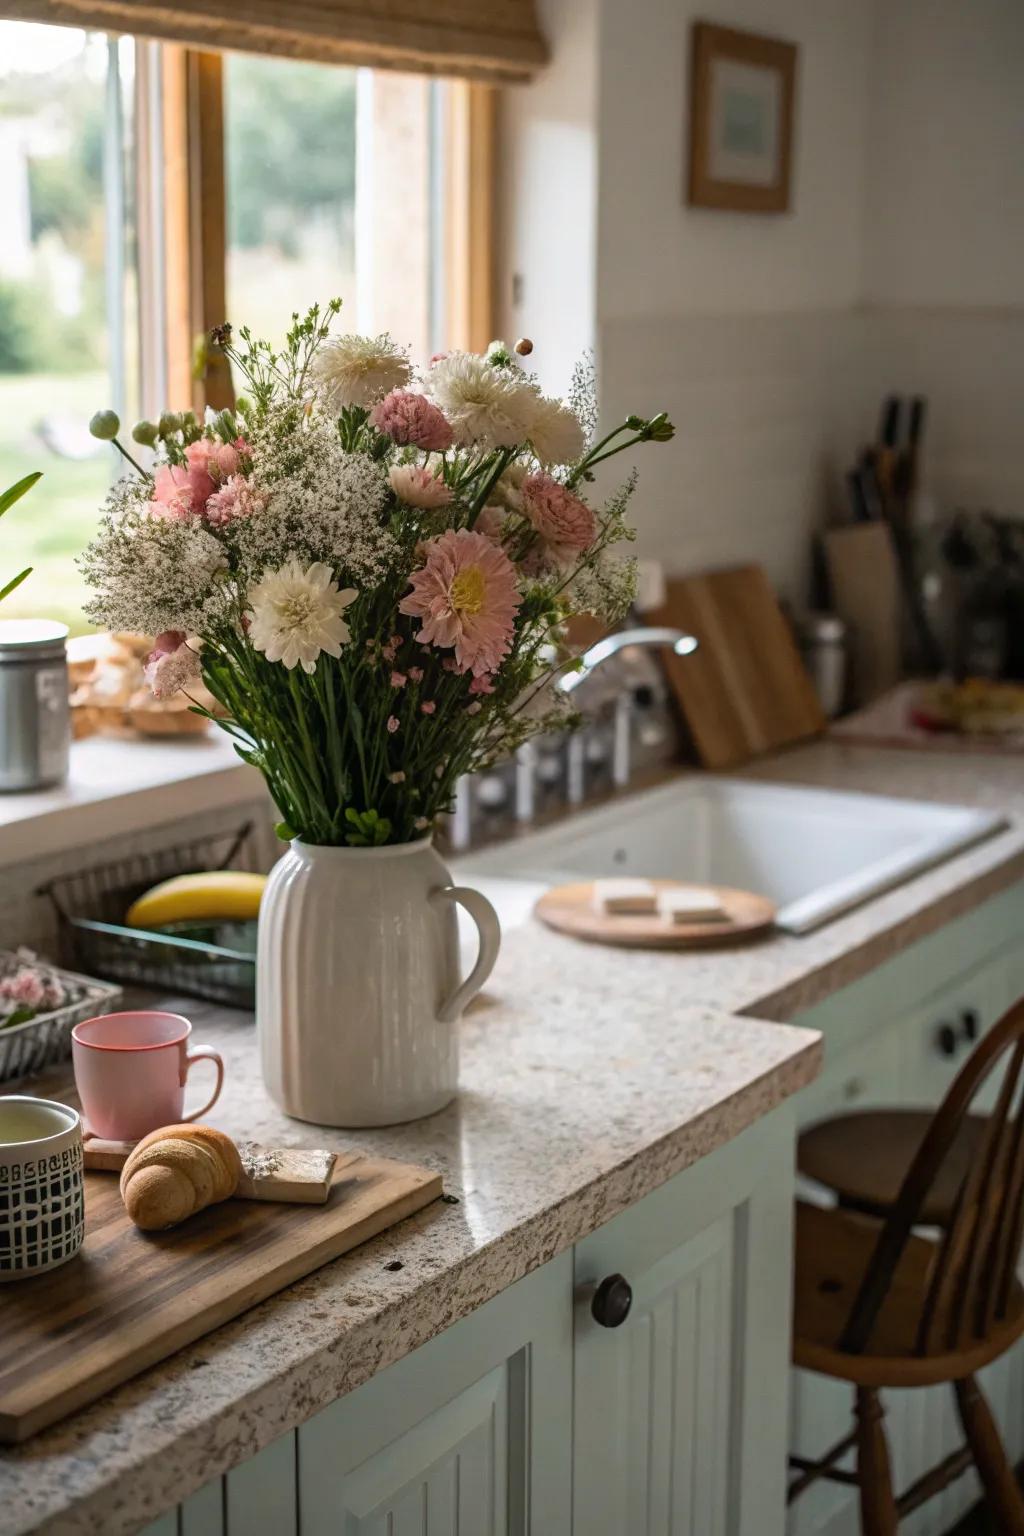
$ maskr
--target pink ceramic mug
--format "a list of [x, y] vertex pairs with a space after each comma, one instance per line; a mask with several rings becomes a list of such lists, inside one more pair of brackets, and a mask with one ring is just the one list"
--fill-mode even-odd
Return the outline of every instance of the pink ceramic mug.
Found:
[[88, 1133], [105, 1140], [135, 1141], [157, 1128], [182, 1121], [185, 1085], [189, 1069], [196, 1060], [212, 1059], [217, 1073], [215, 1090], [206, 1105], [184, 1119], [196, 1120], [216, 1102], [223, 1084], [224, 1068], [221, 1056], [208, 1046], [187, 1049], [192, 1025], [181, 1015], [154, 1011], [136, 1011], [96, 1017], [75, 1025], [71, 1033], [74, 1074]]

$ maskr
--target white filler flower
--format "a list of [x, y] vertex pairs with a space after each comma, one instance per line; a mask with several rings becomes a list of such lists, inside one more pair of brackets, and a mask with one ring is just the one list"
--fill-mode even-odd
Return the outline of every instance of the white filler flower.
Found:
[[321, 651], [338, 658], [342, 646], [350, 641], [350, 631], [341, 613], [358, 595], [354, 589], [339, 590], [329, 567], [321, 562], [313, 562], [304, 571], [300, 562], [293, 559], [277, 570], [268, 572], [250, 589], [249, 638], [254, 648], [264, 653], [269, 661], [281, 661], [289, 671], [299, 663], [307, 674], [312, 674]]
[[411, 376], [411, 367], [406, 355], [386, 333], [373, 338], [356, 335], [343, 336], [328, 342], [319, 350], [312, 368], [326, 406], [336, 415], [351, 405], [368, 409], [389, 392], [408, 383]]

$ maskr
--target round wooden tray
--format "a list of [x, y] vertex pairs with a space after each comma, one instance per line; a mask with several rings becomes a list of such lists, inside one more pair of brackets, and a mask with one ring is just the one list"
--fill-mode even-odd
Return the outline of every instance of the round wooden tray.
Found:
[[[766, 898], [751, 892], [720, 886], [695, 887], [714, 894], [728, 915], [728, 920], [671, 924], [657, 915], [602, 914], [593, 907], [593, 882], [565, 884], [548, 890], [535, 904], [535, 915], [550, 928], [586, 941], [627, 947], [684, 948], [710, 947], [751, 939], [768, 931], [774, 922], [777, 907]], [[668, 880], [651, 880], [651, 884], [659, 890], [675, 888], [693, 883]]]

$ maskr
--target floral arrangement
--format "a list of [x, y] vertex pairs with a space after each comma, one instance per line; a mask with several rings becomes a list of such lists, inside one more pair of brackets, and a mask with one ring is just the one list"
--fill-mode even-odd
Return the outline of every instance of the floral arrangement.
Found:
[[15, 956], [11, 957], [7, 971], [0, 976], [0, 1030], [27, 1022], [41, 1014], [53, 1011], [63, 1006], [69, 1000], [62, 977], [55, 969], [39, 959], [32, 950], [20, 947]]
[[245, 387], [234, 408], [199, 419], [188, 411], [137, 424], [131, 437], [153, 453], [152, 469], [141, 466], [118, 438], [119, 422], [111, 411], [93, 417], [92, 432], [113, 441], [133, 471], [111, 490], [98, 535], [80, 560], [95, 595], [86, 611], [100, 625], [158, 636], [145, 670], [155, 694], [166, 697], [203, 679], [242, 758], [261, 770], [283, 819], [278, 834], [318, 844], [364, 846], [420, 839], [451, 804], [457, 778], [507, 755], [532, 734], [565, 723], [568, 705], [551, 683], [571, 660], [562, 644], [566, 619], [585, 612], [612, 623], [626, 613], [635, 592], [635, 563], [616, 548], [635, 536], [625, 519], [634, 474], [599, 507], [583, 496], [599, 464], [637, 444], [673, 436], [667, 417], [633, 418], [597, 441], [592, 367], [578, 368], [568, 403], [546, 397], [520, 361], [532, 344], [438, 355], [419, 374], [389, 337], [330, 336], [337, 300], [297, 316], [281, 349], [224, 325], [210, 335]]

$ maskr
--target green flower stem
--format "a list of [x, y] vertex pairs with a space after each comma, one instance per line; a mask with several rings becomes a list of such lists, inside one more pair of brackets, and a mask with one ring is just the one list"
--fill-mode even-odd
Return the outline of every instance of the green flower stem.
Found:
[[122, 456], [137, 472], [144, 479], [151, 479], [153, 478], [136, 460], [131, 453], [126, 450], [117, 437], [115, 436], [111, 441], [113, 445]]

